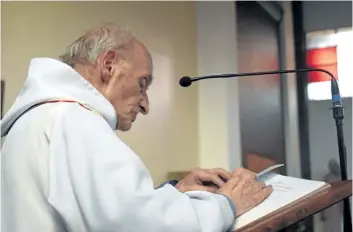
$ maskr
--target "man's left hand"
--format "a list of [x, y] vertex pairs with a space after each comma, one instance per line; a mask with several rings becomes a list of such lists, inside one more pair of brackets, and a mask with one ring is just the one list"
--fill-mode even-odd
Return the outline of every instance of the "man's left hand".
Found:
[[175, 187], [181, 192], [193, 191], [198, 190], [213, 192], [215, 193], [221, 187], [231, 178], [231, 173], [225, 170], [220, 168], [210, 169], [204, 169], [198, 168], [194, 170], [178, 183]]

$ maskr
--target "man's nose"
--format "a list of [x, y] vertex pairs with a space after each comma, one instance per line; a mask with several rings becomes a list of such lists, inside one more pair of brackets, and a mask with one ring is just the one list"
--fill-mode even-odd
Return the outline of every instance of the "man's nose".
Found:
[[147, 95], [143, 96], [143, 97], [140, 102], [140, 107], [142, 112], [141, 112], [142, 114], [147, 115], [149, 111], [149, 100]]

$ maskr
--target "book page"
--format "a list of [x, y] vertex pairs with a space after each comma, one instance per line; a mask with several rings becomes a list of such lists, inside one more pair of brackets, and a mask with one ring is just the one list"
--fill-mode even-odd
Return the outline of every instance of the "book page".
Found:
[[232, 230], [238, 229], [248, 224], [273, 212], [303, 197], [319, 189], [325, 185], [325, 182], [308, 180], [297, 178], [280, 175], [272, 172], [270, 172], [259, 177], [259, 181], [264, 181], [266, 185], [272, 185], [273, 191], [270, 196], [257, 206], [240, 216], [236, 218]]
[[284, 164], [277, 164], [272, 166], [271, 166], [263, 170], [257, 174], [257, 177], [259, 177], [266, 174], [266, 173], [271, 172], [271, 171], [280, 167], [284, 166]]

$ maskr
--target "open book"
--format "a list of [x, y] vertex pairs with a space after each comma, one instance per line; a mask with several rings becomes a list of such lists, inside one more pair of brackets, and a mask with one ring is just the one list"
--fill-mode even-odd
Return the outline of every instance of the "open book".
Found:
[[275, 165], [266, 169], [258, 174], [258, 181], [264, 181], [266, 185], [270, 185], [273, 187], [273, 191], [270, 196], [261, 203], [247, 212], [236, 218], [233, 226], [232, 231], [236, 230], [269, 217], [274, 213], [278, 212], [291, 205], [310, 196], [320, 192], [330, 187], [328, 183], [285, 176], [270, 171], [279, 167], [284, 165]]

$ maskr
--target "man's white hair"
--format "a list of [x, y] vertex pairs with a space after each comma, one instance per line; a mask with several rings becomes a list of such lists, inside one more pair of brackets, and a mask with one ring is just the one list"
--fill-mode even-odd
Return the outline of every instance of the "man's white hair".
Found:
[[135, 38], [130, 30], [123, 28], [113, 24], [106, 24], [89, 30], [82, 36], [76, 40], [69, 46], [68, 45], [66, 52], [58, 58], [63, 62], [72, 67], [77, 63], [84, 61], [88, 61], [93, 64], [95, 63], [99, 55], [103, 52], [110, 50], [115, 50], [122, 51], [128, 49], [131, 44]]

